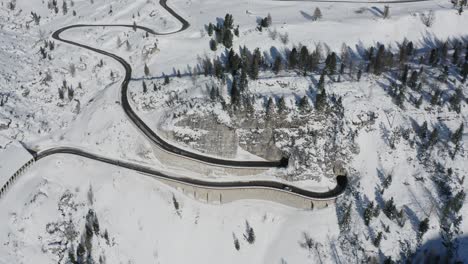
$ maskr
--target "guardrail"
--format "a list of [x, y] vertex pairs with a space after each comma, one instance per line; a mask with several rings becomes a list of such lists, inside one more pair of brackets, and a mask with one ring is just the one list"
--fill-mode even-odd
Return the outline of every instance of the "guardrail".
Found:
[[25, 173], [29, 167], [30, 167], [35, 163], [35, 159], [33, 158], [32, 158], [16, 171], [8, 180], [2, 187], [0, 190], [0, 198], [4, 197], [3, 196], [19, 177]]

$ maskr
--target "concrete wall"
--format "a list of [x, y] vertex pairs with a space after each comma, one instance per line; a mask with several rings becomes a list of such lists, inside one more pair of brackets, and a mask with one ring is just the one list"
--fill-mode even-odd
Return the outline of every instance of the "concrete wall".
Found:
[[183, 168], [183, 169], [205, 175], [217, 174], [234, 175], [241, 176], [254, 175], [262, 173], [270, 169], [268, 168], [254, 168], [232, 167], [227, 167], [219, 165], [215, 165], [195, 160], [166, 151], [158, 147], [153, 145], [153, 149], [156, 157], [164, 164], [171, 167]]
[[206, 203], [215, 204], [223, 204], [245, 199], [264, 200], [278, 203], [295, 208], [310, 210], [324, 208], [334, 204], [336, 199], [337, 198], [323, 199], [314, 199], [299, 195], [286, 191], [268, 188], [252, 187], [226, 188], [210, 188], [192, 185], [181, 182], [160, 178], [156, 179], [180, 191], [193, 199]]

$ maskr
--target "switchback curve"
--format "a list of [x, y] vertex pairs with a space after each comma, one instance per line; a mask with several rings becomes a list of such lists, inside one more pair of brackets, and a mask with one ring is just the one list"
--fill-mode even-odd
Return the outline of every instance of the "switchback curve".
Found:
[[[182, 28], [175, 32], [169, 33], [158, 33], [153, 30], [143, 26], [118, 24], [114, 25], [108, 24], [80, 24], [67, 26], [56, 31], [51, 35], [53, 39], [89, 50], [107, 56], [116, 60], [124, 67], [125, 71], [124, 79], [121, 85], [121, 101], [123, 109], [127, 116], [134, 124], [149, 140], [162, 149], [173, 154], [214, 165], [243, 168], [275, 168], [287, 167], [289, 159], [285, 157], [277, 161], [242, 161], [222, 159], [203, 155], [180, 148], [169, 143], [163, 139], [150, 128], [146, 124], [133, 110], [128, 99], [128, 87], [132, 74], [132, 69], [129, 63], [122, 58], [112, 53], [66, 39], [59, 36], [65, 31], [76, 28], [101, 27], [122, 27], [137, 28], [156, 35], [166, 35], [176, 33], [188, 28], [188, 22], [178, 15], [176, 16], [182, 24]], [[167, 9], [167, 0], [161, 0], [160, 3]], [[177, 14], [171, 9], [167, 10], [172, 14]]]

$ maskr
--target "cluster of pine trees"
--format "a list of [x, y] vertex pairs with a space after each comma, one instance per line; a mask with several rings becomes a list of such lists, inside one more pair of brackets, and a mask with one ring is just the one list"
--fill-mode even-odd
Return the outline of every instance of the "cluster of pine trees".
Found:
[[232, 14], [226, 14], [223, 22], [215, 24], [209, 23], [206, 27], [207, 32], [210, 37], [214, 37], [210, 41], [210, 49], [214, 51], [217, 50], [218, 43], [222, 44], [227, 48], [232, 48], [234, 35], [239, 37], [239, 25], [234, 29], [234, 19]]

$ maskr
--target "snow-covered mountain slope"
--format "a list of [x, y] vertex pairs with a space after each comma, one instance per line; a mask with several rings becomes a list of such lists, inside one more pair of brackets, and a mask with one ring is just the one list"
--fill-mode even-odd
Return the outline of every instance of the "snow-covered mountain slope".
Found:
[[[30, 167], [0, 200], [0, 263], [68, 263], [85, 251], [98, 263], [353, 263], [379, 262], [411, 259], [415, 262], [440, 256], [442, 263], [450, 247], [456, 260], [467, 261], [468, 209], [463, 195], [467, 185], [466, 132], [462, 137], [459, 153], [451, 158], [450, 134], [467, 120], [466, 102], [461, 102], [461, 113], [454, 113], [444, 98], [445, 105], [431, 105], [430, 100], [433, 91], [426, 87], [426, 96], [419, 110], [408, 100], [403, 109], [396, 106], [386, 89], [388, 82], [365, 74], [361, 81], [327, 82], [327, 91], [343, 97], [344, 117], [349, 130], [357, 130], [352, 142], [344, 141], [342, 145], [354, 143], [358, 151], [349, 156], [347, 166], [351, 183], [349, 190], [337, 200], [337, 205], [323, 210], [304, 211], [272, 203], [249, 200], [219, 206], [203, 204], [144, 175], [70, 155], [51, 156]], [[0, 12], [0, 179], [7, 177], [21, 165], [10, 161], [28, 160], [26, 153], [18, 155], [7, 147], [13, 139], [39, 149], [61, 145], [74, 146], [110, 157], [133, 161], [187, 175], [190, 171], [169, 167], [159, 161], [148, 141], [126, 117], [121, 107], [120, 84], [125, 73], [116, 61], [77, 47], [55, 41], [49, 37], [54, 30], [73, 24], [139, 24], [161, 32], [174, 32], [181, 24], [154, 0], [72, 0], [63, 2], [45, 1], [9, 0], [1, 3]], [[117, 54], [129, 62], [134, 70], [130, 90], [133, 105], [141, 110], [149, 96], [140, 94], [142, 78], [162, 83], [162, 74], [175, 75], [178, 69], [184, 74], [191, 72], [201, 57], [224, 56], [225, 49], [211, 52], [205, 25], [222, 20], [226, 13], [232, 13], [241, 36], [234, 39], [233, 47], [245, 46], [272, 54], [278, 46], [280, 53], [286, 53], [295, 45], [303, 44], [311, 49], [320, 42], [339, 54], [343, 42], [358, 51], [378, 43], [389, 45], [396, 50], [397, 43], [406, 38], [422, 49], [435, 48], [438, 40], [460, 38], [466, 42], [468, 18], [465, 12], [460, 15], [450, 2], [441, 0], [390, 4], [390, 18], [382, 19], [385, 4], [296, 1], [268, 1], [174, 0], [167, 3], [192, 24], [188, 30], [168, 36], [153, 36], [128, 28], [94, 28], [73, 30], [65, 33], [67, 38]], [[269, 76], [296, 84], [292, 91], [266, 85], [267, 81], [251, 82], [252, 91], [263, 96], [286, 95], [291, 99], [305, 95], [319, 77], [306, 78], [286, 75], [282, 77]], [[299, 184], [310, 189], [332, 185], [322, 176], [332, 168], [321, 168], [314, 164]], [[441, 141], [421, 154], [418, 130], [426, 120], [428, 131], [439, 128]], [[208, 93], [187, 76], [173, 92], [185, 92], [187, 97], [206, 98]], [[271, 29], [258, 32], [256, 22], [270, 13], [273, 19]], [[435, 19], [431, 28], [422, 24], [420, 14], [427, 14], [434, 10]], [[319, 21], [312, 21], [315, 7], [321, 8], [323, 16]], [[147, 121], [160, 113], [159, 109], [143, 112]], [[451, 83], [440, 87], [449, 95], [456, 86]], [[420, 230], [426, 218], [428, 222], [426, 233]], [[262, 178], [285, 177], [266, 173]], [[283, 42], [279, 36], [288, 33], [288, 41]], [[145, 63], [149, 67], [150, 75], [144, 76]], [[37, 25], [31, 12], [41, 17]], [[466, 97], [466, 83], [461, 89]], [[316, 153], [323, 153], [325, 149], [317, 148]], [[275, 40], [269, 30], [277, 32]], [[244, 152], [242, 158], [253, 156]]]

